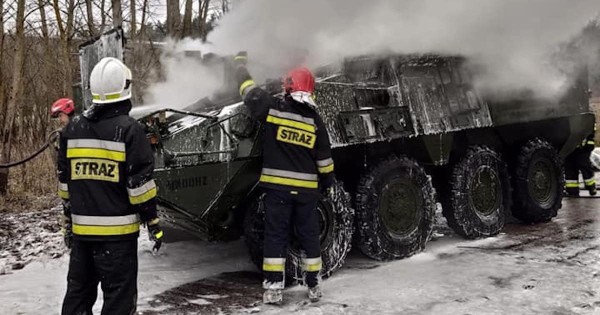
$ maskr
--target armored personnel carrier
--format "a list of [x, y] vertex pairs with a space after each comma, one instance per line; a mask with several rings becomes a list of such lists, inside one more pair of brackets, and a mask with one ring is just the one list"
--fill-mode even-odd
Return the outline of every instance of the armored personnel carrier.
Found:
[[[387, 55], [350, 58], [339, 64], [318, 69], [316, 89], [318, 109], [329, 131], [337, 181], [334, 195], [322, 198], [318, 206], [321, 220], [321, 239], [324, 276], [329, 275], [341, 266], [353, 243], [367, 256], [379, 260], [391, 260], [410, 256], [424, 248], [433, 231], [435, 211], [440, 203], [450, 228], [467, 239], [495, 235], [501, 230], [509, 213], [526, 223], [546, 222], [556, 216], [561, 205], [564, 180], [561, 160], [572, 151], [593, 128], [594, 118], [589, 109], [587, 75], [582, 75], [562, 98], [553, 100], [521, 96], [499, 103], [483, 99], [473, 85], [473, 80], [462, 59], [457, 57]], [[199, 101], [184, 110], [162, 109], [139, 118], [146, 127], [155, 152], [159, 208], [164, 219], [207, 240], [226, 240], [243, 235], [255, 264], [261, 266], [263, 219], [262, 193], [256, 188], [261, 166], [261, 125], [250, 117], [230, 80], [228, 85], [213, 97]], [[302, 279], [299, 261], [301, 253], [292, 243], [287, 263], [287, 276]], [[276, 94], [280, 85], [275, 81], [264, 87]]]

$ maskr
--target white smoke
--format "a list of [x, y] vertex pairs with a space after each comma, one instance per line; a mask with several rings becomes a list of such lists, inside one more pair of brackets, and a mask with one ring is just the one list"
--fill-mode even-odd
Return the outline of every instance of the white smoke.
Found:
[[146, 90], [143, 103], [158, 107], [182, 108], [195, 102], [201, 98], [210, 94], [222, 85], [222, 71], [217, 71], [202, 64], [198, 56], [190, 55], [188, 53], [198, 49], [199, 42], [189, 39], [185, 39], [178, 42], [169, 39], [162, 48], [160, 59], [162, 72], [159, 79]]
[[[230, 55], [242, 50], [248, 51], [251, 63], [270, 66], [271, 72], [259, 74], [260, 79], [270, 76], [280, 76], [289, 66], [290, 52], [302, 48], [310, 50], [308, 65], [313, 67], [337, 61], [343, 57], [382, 52], [405, 53], [434, 53], [466, 56], [485, 71], [478, 76], [477, 85], [485, 91], [494, 94], [506, 94], [529, 88], [541, 96], [552, 96], [559, 92], [568, 82], [564, 74], [558, 71], [550, 57], [557, 51], [558, 46], [574, 36], [600, 12], [600, 3], [596, 0], [373, 0], [276, 0], [236, 1], [233, 10], [220, 21], [218, 26], [208, 37], [208, 42], [201, 50]], [[194, 69], [177, 69], [177, 74], [166, 79], [205, 81]]]

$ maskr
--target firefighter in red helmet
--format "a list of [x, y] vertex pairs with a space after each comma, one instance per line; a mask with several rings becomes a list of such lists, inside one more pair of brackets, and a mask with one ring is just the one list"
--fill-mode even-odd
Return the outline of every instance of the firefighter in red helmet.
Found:
[[[53, 103], [50, 109], [50, 116], [54, 119], [58, 119], [61, 127], [59, 134], [62, 134], [63, 131], [69, 123], [75, 113], [75, 108], [73, 100], [69, 98], [60, 98]], [[70, 228], [69, 229], [70, 224], [69, 220], [63, 216], [62, 221], [62, 231], [65, 244], [70, 249], [72, 242], [72, 234]], [[60, 142], [58, 138], [55, 139], [52, 144], [55, 150], [53, 152], [52, 157], [56, 165], [58, 159], [58, 154], [60, 147]], [[69, 207], [69, 204], [64, 204], [63, 207]]]
[[[61, 129], [60, 132], [66, 127], [75, 113], [75, 108], [73, 100], [69, 98], [62, 98], [55, 101], [52, 105], [50, 109], [50, 117], [54, 119], [58, 119], [60, 124]], [[59, 148], [59, 142], [57, 138], [53, 143], [55, 150], [54, 154], [52, 155], [55, 162], [57, 161], [57, 156]]]
[[58, 118], [62, 127], [64, 128], [67, 125], [74, 114], [75, 108], [73, 100], [69, 98], [61, 98], [54, 102], [50, 110], [50, 114], [52, 118]]
[[239, 91], [252, 116], [263, 124], [263, 166], [259, 182], [260, 187], [264, 190], [265, 220], [264, 248], [263, 257], [264, 289], [263, 302], [271, 304], [278, 304], [282, 302], [282, 290], [284, 286], [284, 273], [290, 232], [294, 231], [304, 253], [302, 262], [306, 275], [305, 282], [308, 287], [308, 296], [311, 301], [318, 301], [322, 294], [319, 286], [321, 265], [319, 234], [320, 230], [316, 206], [322, 192], [328, 191], [334, 180], [334, 164], [332, 158], [329, 136], [322, 120], [316, 110], [316, 104], [313, 96], [315, 80], [312, 74], [307, 68], [301, 67], [290, 71], [283, 82], [285, 92], [282, 98], [272, 96], [254, 83], [245, 66], [246, 62], [245, 52], [236, 55], [237, 69], [236, 77], [240, 87]]

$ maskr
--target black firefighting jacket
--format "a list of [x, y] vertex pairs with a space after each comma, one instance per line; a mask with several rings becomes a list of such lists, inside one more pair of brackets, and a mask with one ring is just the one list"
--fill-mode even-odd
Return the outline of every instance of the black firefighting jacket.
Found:
[[156, 219], [156, 205], [155, 198], [157, 190], [153, 177], [154, 159], [150, 144], [141, 125], [128, 115], [132, 105], [128, 100], [118, 103], [93, 106], [90, 110], [72, 120], [61, 135], [58, 160], [59, 194], [62, 199], [69, 202], [72, 207], [65, 209], [65, 215], [71, 217], [74, 237], [87, 240], [116, 240], [136, 238], [139, 233], [140, 220], [146, 222]]
[[260, 186], [268, 188], [293, 192], [318, 193], [319, 183], [323, 189], [329, 187], [333, 182], [334, 163], [331, 154], [331, 147], [328, 134], [322, 119], [316, 111], [307, 104], [297, 102], [288, 95], [282, 98], [272, 96], [262, 89], [257, 87], [251, 79], [247, 79], [241, 85], [240, 92], [253, 117], [262, 123], [264, 135], [263, 140], [263, 166], [260, 181]]

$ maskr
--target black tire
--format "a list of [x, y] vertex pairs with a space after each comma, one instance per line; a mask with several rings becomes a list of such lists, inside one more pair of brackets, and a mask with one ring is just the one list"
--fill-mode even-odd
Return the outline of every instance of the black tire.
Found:
[[382, 162], [373, 168], [361, 178], [357, 192], [357, 211], [356, 216], [358, 237], [357, 242], [361, 251], [366, 255], [377, 260], [389, 260], [402, 258], [410, 256], [422, 250], [431, 236], [433, 230], [435, 214], [437, 207], [435, 192], [430, 178], [422, 167], [414, 160], [407, 157], [394, 157]]
[[[333, 198], [323, 197], [319, 202], [317, 208], [320, 214], [321, 232], [321, 252], [322, 264], [321, 277], [328, 277], [343, 265], [346, 257], [351, 248], [352, 238], [354, 227], [354, 211], [351, 206], [350, 196], [344, 189], [342, 183], [336, 181], [333, 186]], [[248, 207], [244, 223], [244, 230], [245, 242], [249, 250], [251, 259], [258, 269], [262, 270], [264, 231], [264, 206], [263, 201], [264, 193], [253, 199]], [[302, 254], [297, 243], [292, 236], [286, 260], [286, 279], [291, 280], [303, 281], [304, 277], [301, 260]]]
[[515, 173], [513, 177], [514, 197], [514, 205], [512, 211], [513, 216], [522, 221], [528, 223], [532, 223], [547, 222], [557, 215], [558, 211], [562, 206], [562, 193], [564, 185], [563, 167], [556, 149], [549, 142], [537, 138], [529, 141], [522, 147], [516, 163]]
[[485, 146], [474, 146], [468, 148], [465, 154], [457, 164], [453, 165], [449, 183], [450, 188], [447, 194], [442, 195], [443, 214], [451, 228], [458, 234], [467, 238], [475, 238], [496, 235], [504, 227], [506, 214], [511, 205], [511, 189], [510, 178], [506, 164], [497, 152]]

